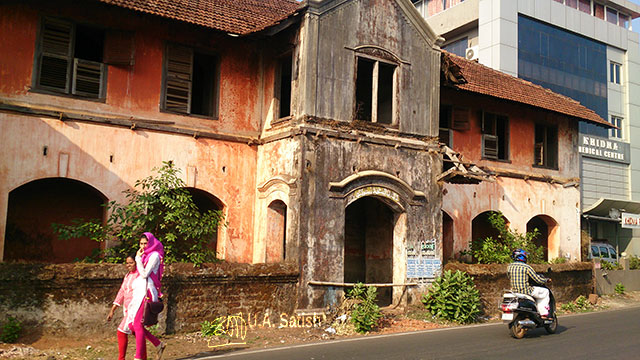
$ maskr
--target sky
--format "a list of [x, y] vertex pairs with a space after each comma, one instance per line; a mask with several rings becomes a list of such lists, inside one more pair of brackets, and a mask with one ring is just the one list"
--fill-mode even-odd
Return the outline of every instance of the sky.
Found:
[[[633, 31], [638, 32], [640, 33], [640, 18], [638, 18], [632, 21], [632, 25]], [[633, 3], [640, 5], [640, 0], [628, 0], [631, 1]]]

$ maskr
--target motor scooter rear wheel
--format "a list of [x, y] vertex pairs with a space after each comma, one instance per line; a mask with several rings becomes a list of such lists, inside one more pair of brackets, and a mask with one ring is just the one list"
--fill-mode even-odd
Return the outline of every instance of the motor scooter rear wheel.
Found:
[[554, 312], [552, 319], [553, 321], [551, 324], [547, 325], [544, 326], [546, 331], [550, 334], [554, 334], [556, 332], [558, 324], [557, 316]]
[[513, 322], [509, 324], [509, 328], [511, 336], [514, 338], [518, 339], [522, 339], [525, 335], [527, 331], [527, 329], [519, 324], [519, 321], [523, 320], [526, 318], [524, 316], [520, 315], [516, 317], [516, 318]]

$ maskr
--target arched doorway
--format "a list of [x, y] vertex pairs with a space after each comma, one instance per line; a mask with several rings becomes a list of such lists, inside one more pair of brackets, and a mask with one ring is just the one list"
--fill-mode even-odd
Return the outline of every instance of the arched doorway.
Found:
[[442, 226], [443, 248], [443, 262], [453, 259], [454, 236], [453, 231], [454, 231], [453, 220], [445, 211], [442, 211]]
[[89, 185], [82, 182], [65, 178], [48, 178], [29, 182], [15, 189], [9, 193], [4, 259], [8, 261], [31, 261], [57, 263], [65, 263], [83, 259], [94, 254], [100, 247], [100, 243], [86, 238], [79, 238], [67, 240], [59, 240], [53, 231], [51, 223], [68, 224], [75, 219], [103, 221], [106, 198], [96, 189]]
[[[188, 187], [184, 189], [186, 189], [191, 196], [194, 203], [200, 212], [200, 213], [204, 213], [210, 210], [214, 211], [218, 211], [222, 212], [224, 208], [223, 204], [218, 198], [204, 190], [196, 188]], [[216, 231], [211, 240], [209, 244], [209, 248], [217, 252], [218, 231]]]
[[[392, 209], [382, 201], [374, 197], [367, 196], [359, 199], [347, 206], [345, 214], [344, 278], [345, 283], [393, 283], [393, 244], [395, 215]], [[379, 287], [377, 302], [379, 306], [389, 306], [392, 302], [392, 287]]]
[[265, 262], [270, 263], [280, 262], [286, 260], [286, 228], [287, 206], [282, 200], [276, 200], [271, 202], [267, 209], [267, 227], [265, 255]]
[[544, 260], [549, 260], [549, 248], [554, 241], [557, 226], [557, 222], [552, 218], [548, 216], [544, 215], [539, 215], [530, 219], [527, 225], [527, 232], [532, 232], [536, 229], [538, 229], [539, 235], [534, 239], [535, 245], [543, 247], [544, 255]]
[[495, 211], [486, 211], [479, 214], [472, 220], [472, 241], [484, 240], [489, 237], [496, 239], [499, 234], [498, 230], [492, 226], [489, 219], [492, 214], [497, 212]]

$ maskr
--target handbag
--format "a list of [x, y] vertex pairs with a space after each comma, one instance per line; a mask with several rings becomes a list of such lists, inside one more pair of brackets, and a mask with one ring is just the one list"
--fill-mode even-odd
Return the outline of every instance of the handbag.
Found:
[[164, 309], [164, 305], [161, 299], [158, 299], [158, 301], [147, 301], [145, 306], [144, 313], [144, 318], [143, 322], [144, 326], [152, 326], [158, 324], [158, 314]]

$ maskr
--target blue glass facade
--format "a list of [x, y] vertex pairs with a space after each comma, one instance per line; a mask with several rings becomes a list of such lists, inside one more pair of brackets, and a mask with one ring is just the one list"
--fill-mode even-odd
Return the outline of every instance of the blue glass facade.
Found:
[[465, 53], [468, 46], [468, 39], [469, 38], [465, 37], [464, 38], [457, 40], [456, 41], [442, 47], [444, 50], [462, 57], [465, 57]]
[[[604, 119], [608, 119], [607, 88], [607, 66], [606, 45], [521, 15], [518, 17], [518, 76], [521, 78], [577, 100], [583, 105], [591, 109]], [[608, 137], [608, 130], [602, 127], [581, 122], [580, 127], [580, 133]]]

